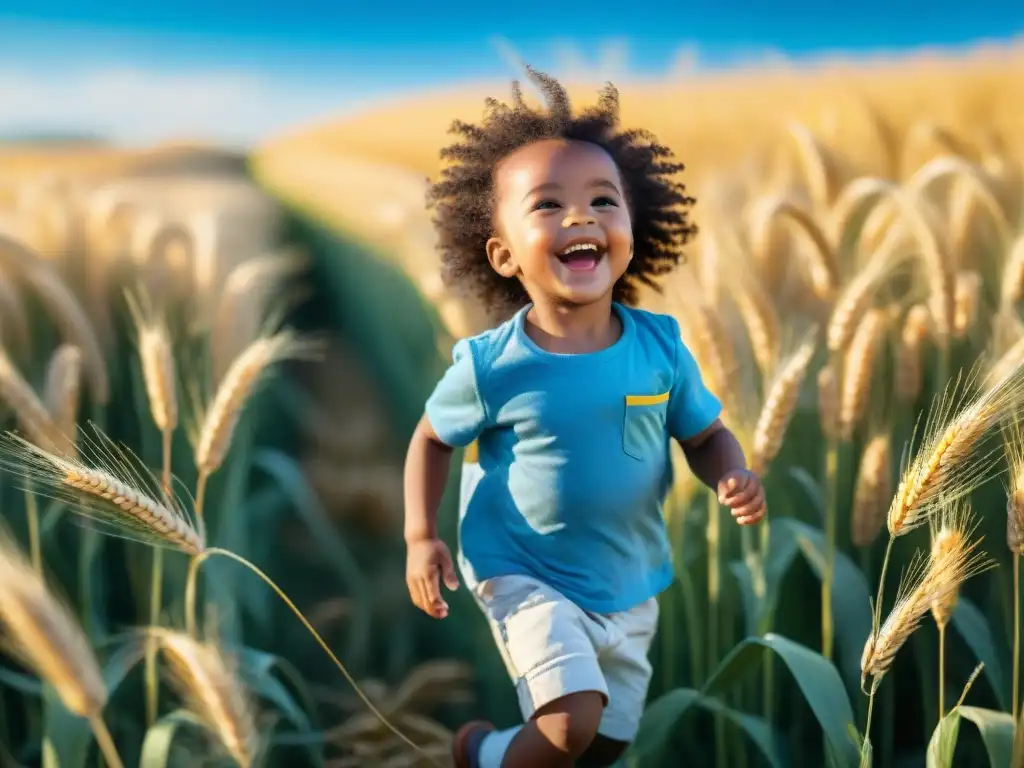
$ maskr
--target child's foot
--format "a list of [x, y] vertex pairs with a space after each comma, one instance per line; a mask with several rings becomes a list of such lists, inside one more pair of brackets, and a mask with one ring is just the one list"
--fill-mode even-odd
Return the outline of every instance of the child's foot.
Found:
[[454, 763], [454, 768], [479, 768], [479, 754], [481, 745], [485, 736], [496, 729], [491, 723], [484, 721], [472, 721], [462, 726], [455, 734], [452, 743], [452, 756]]

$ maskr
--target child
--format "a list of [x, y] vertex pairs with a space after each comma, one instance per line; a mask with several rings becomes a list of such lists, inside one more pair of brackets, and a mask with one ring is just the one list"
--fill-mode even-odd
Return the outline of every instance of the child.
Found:
[[470, 284], [490, 308], [511, 317], [494, 329], [455, 344], [452, 363], [431, 396], [409, 446], [405, 471], [407, 583], [413, 603], [436, 619], [448, 615], [438, 581], [452, 590], [459, 586], [448, 548], [438, 537], [435, 520], [454, 449], [476, 442], [479, 462], [470, 483], [464, 480], [460, 516], [460, 572], [487, 617], [515, 685], [526, 725], [499, 732], [488, 723], [470, 722], [455, 735], [452, 754], [456, 767], [611, 765], [635, 736], [652, 672], [646, 656], [658, 622], [658, 597], [675, 575], [661, 506], [672, 481], [669, 437], [679, 441], [694, 473], [717, 493], [741, 526], [758, 522], [766, 512], [760, 480], [748, 471], [738, 442], [719, 420], [720, 402], [705, 386], [674, 318], [631, 308], [639, 283], [650, 284], [680, 261], [680, 247], [694, 231], [682, 210], [693, 202], [669, 177], [683, 168], [643, 131], [618, 132], [618, 93], [608, 85], [597, 107], [573, 118], [566, 93], [557, 82], [530, 70], [549, 102], [549, 115], [526, 107], [516, 83], [512, 108], [488, 99], [491, 109], [481, 127], [455, 123], [466, 142], [444, 149], [442, 156], [457, 161], [431, 189], [446, 279]]

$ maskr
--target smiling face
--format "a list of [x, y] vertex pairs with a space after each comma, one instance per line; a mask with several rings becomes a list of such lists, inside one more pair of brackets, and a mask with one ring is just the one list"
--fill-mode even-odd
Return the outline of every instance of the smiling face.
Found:
[[498, 234], [487, 242], [487, 255], [492, 266], [501, 276], [520, 279], [534, 304], [545, 301], [565, 306], [580, 306], [611, 299], [613, 287], [625, 271], [632, 257], [633, 243], [631, 221], [620, 176], [613, 159], [600, 147], [585, 142], [549, 139], [524, 146], [504, 159], [495, 173], [495, 223]]

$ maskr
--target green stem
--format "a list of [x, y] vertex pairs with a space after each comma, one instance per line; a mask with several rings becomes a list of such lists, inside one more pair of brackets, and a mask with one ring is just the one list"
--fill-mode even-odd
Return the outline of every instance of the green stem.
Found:
[[879, 628], [882, 608], [882, 603], [884, 591], [884, 585], [887, 569], [895, 537], [890, 535], [888, 541], [880, 572], [879, 583], [873, 619], [873, 634], [877, 634]]
[[941, 722], [944, 712], [945, 674], [944, 676], [945, 660], [945, 624], [938, 627], [939, 635], [938, 670], [938, 721]]
[[873, 711], [874, 701], [877, 685], [873, 682], [869, 697], [868, 706], [861, 751], [860, 768], [871, 768], [870, 730]]
[[402, 733], [379, 711], [360, 688], [349, 672], [293, 602], [273, 580], [255, 565], [244, 558], [228, 550], [213, 547], [205, 550], [192, 558], [189, 565], [185, 594], [186, 630], [191, 637], [197, 639], [197, 632], [195, 610], [195, 597], [197, 576], [203, 562], [214, 555], [222, 556], [241, 564], [261, 579], [286, 605], [300, 621], [317, 643], [322, 648], [352, 687], [360, 699], [381, 722], [386, 727], [406, 744], [424, 757], [432, 764], [441, 767], [439, 763]]
[[826, 543], [826, 568], [821, 584], [822, 656], [831, 661], [834, 639], [834, 633], [832, 609], [832, 589], [836, 551], [837, 486], [838, 450], [836, 439], [829, 437], [827, 446], [825, 464], [825, 478], [827, 499], [825, 527]]
[[1017, 723], [1019, 703], [1019, 674], [1020, 652], [1020, 556], [1014, 552], [1013, 559], [1013, 616], [1013, 660], [1012, 683], [1012, 712], [1013, 722]]
[[27, 482], [25, 491], [27, 524], [31, 561], [36, 574], [43, 575], [40, 535], [38, 506], [31, 488], [31, 481]]
[[[708, 675], [716, 668], [720, 655], [719, 641], [720, 617], [720, 510], [718, 500], [712, 488], [707, 495], [707, 511], [708, 517], [706, 533], [707, 542], [708, 576]], [[714, 719], [716, 754], [716, 763], [720, 768], [726, 765], [725, 742], [725, 724], [723, 716], [716, 712]]]
[[704, 683], [702, 667], [702, 650], [700, 646], [700, 634], [696, 629], [699, 625], [695, 594], [692, 581], [687, 573], [683, 573], [679, 578], [683, 604], [683, 608], [686, 620], [687, 634], [690, 644], [691, 670], [692, 684], [695, 688]]

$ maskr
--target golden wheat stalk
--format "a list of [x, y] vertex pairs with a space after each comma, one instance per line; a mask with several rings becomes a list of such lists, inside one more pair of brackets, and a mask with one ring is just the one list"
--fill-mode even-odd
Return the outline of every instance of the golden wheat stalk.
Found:
[[[29, 441], [45, 449], [63, 453], [68, 450], [73, 450], [74, 440], [63, 435], [46, 407], [0, 347], [0, 399], [6, 401], [15, 413], [19, 425]], [[32, 561], [38, 572], [42, 575], [42, 556], [38, 509], [31, 487], [31, 478], [27, 478], [25, 489], [27, 526]]]
[[73, 457], [77, 450], [75, 440], [79, 410], [82, 369], [82, 357], [80, 349], [70, 344], [63, 344], [53, 353], [48, 367], [44, 392], [44, 400], [48, 411], [61, 439], [60, 446], [62, 452]]
[[281, 291], [281, 287], [308, 269], [309, 259], [304, 253], [289, 250], [262, 255], [239, 262], [227, 275], [221, 295], [216, 305], [210, 336], [214, 375], [217, 380], [224, 375], [231, 361], [243, 348], [257, 337], [272, 297]]
[[851, 514], [851, 542], [858, 547], [870, 546], [884, 526], [887, 506], [887, 500], [891, 498], [892, 491], [891, 452], [891, 436], [886, 433], [878, 433], [870, 439], [863, 451], [854, 492], [853, 508]]
[[823, 435], [826, 439], [833, 440], [838, 437], [839, 391], [837, 378], [834, 366], [826, 365], [819, 372], [817, 378], [817, 386], [820, 423]]
[[1003, 431], [1005, 451], [1009, 467], [1010, 481], [1007, 489], [1006, 522], [1006, 540], [1013, 562], [1013, 632], [1012, 715], [1016, 723], [1020, 702], [1019, 689], [1020, 667], [1020, 638], [1021, 628], [1020, 605], [1020, 562], [1024, 552], [1024, 430], [1021, 423], [1021, 412], [1015, 412], [1012, 419], [1008, 419]]
[[[139, 357], [152, 418], [162, 437], [162, 471], [161, 480], [164, 493], [169, 496], [172, 492], [172, 436], [178, 424], [178, 406], [176, 369], [169, 331], [163, 318], [155, 312], [147, 294], [143, 291], [138, 295], [126, 294], [128, 305], [136, 329]], [[147, 645], [145, 663], [147, 702], [147, 724], [151, 726], [155, 721], [158, 708], [158, 688], [156, 670], [156, 647], [152, 639]], [[158, 625], [163, 589], [163, 563], [162, 548], [153, 548], [150, 605], [150, 625]]]
[[763, 198], [754, 209], [752, 226], [751, 247], [764, 263], [768, 260], [766, 252], [770, 246], [774, 221], [790, 222], [805, 236], [813, 247], [806, 252], [806, 266], [812, 290], [819, 299], [828, 302], [832, 300], [839, 280], [836, 257], [825, 233], [811, 215], [792, 200], [782, 197]]
[[206, 480], [223, 464], [245, 404], [272, 366], [287, 359], [312, 359], [320, 352], [319, 342], [300, 338], [293, 331], [282, 331], [272, 336], [260, 338], [250, 344], [237, 356], [220, 383], [213, 400], [203, 419], [196, 444], [195, 459], [199, 474], [196, 502], [197, 515], [201, 516]]
[[916, 304], [907, 312], [896, 348], [896, 354], [894, 378], [894, 387], [897, 397], [904, 403], [914, 402], [920, 393], [922, 381], [921, 347], [928, 336], [931, 320], [927, 307], [921, 304]]
[[751, 470], [759, 475], [765, 473], [781, 448], [784, 435], [795, 409], [801, 388], [816, 347], [816, 327], [797, 349], [780, 363], [775, 376], [767, 389], [765, 400], [753, 432], [753, 449], [751, 461]]
[[15, 366], [2, 348], [0, 348], [0, 397], [9, 405], [16, 415], [19, 426], [29, 440], [42, 447], [52, 449], [64, 446], [66, 442], [61, 434], [57, 425], [46, 406]]
[[210, 642], [202, 643], [181, 632], [164, 629], [151, 629], [150, 632], [157, 641], [168, 664], [172, 684], [187, 705], [241, 768], [250, 768], [258, 757], [260, 740], [254, 719], [253, 702], [248, 692], [235, 673], [234, 664], [218, 646]]
[[1020, 300], [1024, 294], [1024, 231], [1017, 236], [1009, 249], [1005, 258], [1000, 284], [1000, 308], [1004, 310], [1013, 308]]
[[112, 768], [121, 768], [122, 764], [103, 720], [103, 713], [107, 700], [107, 690], [98, 663], [88, 642], [69, 608], [49, 591], [44, 580], [25, 558], [5, 533], [0, 533], [0, 623], [4, 626], [15, 656], [50, 685], [70, 712], [89, 721], [105, 759]]
[[964, 337], [967, 332], [976, 322], [979, 310], [982, 280], [980, 273], [975, 270], [961, 270], [955, 275], [954, 286], [954, 336], [959, 339]]
[[862, 687], [868, 676], [873, 679], [872, 690], [876, 689], [882, 678], [891, 667], [896, 654], [934, 605], [945, 605], [967, 579], [992, 567], [995, 563], [977, 548], [981, 540], [969, 541], [974, 529], [968, 506], [959, 499], [943, 503], [948, 505], [938, 530], [942, 534], [941, 546], [935, 546], [926, 558], [917, 550], [901, 582], [896, 601], [885, 622], [869, 636], [862, 657]]
[[109, 398], [109, 381], [105, 358], [99, 340], [90, 323], [87, 314], [74, 294], [59, 275], [53, 265], [46, 262], [28, 245], [13, 233], [0, 231], [0, 266], [12, 274], [16, 274], [33, 290], [46, 312], [56, 324], [64, 341], [77, 346], [81, 350], [92, 397], [97, 404], [105, 404]]
[[[952, 501], [967, 495], [985, 479], [998, 458], [977, 449], [983, 439], [1020, 401], [1024, 392], [1024, 366], [1017, 366], [1001, 379], [989, 385], [952, 415], [955, 404], [952, 394], [955, 387], [949, 387], [930, 414], [926, 423], [921, 447], [904, 473], [888, 513], [887, 524], [891, 536], [899, 536], [926, 522], [941, 495]], [[965, 392], [975, 380], [976, 368], [965, 380]]]
[[756, 363], [764, 376], [769, 374], [775, 362], [780, 343], [779, 319], [775, 309], [759, 278], [747, 276], [734, 283], [732, 297], [746, 328]]
[[865, 414], [871, 387], [873, 372], [878, 352], [883, 340], [886, 323], [884, 311], [877, 309], [872, 309], [865, 313], [857, 328], [846, 353], [843, 367], [842, 386], [838, 419], [839, 435], [842, 440], [852, 440], [854, 430]]
[[151, 545], [178, 550], [189, 555], [196, 555], [205, 549], [204, 536], [201, 524], [197, 528], [177, 499], [164, 491], [160, 482], [124, 447], [115, 446], [97, 427], [95, 441], [83, 432], [79, 458], [70, 458], [44, 449], [11, 432], [0, 435], [0, 465], [39, 488], [41, 494], [64, 501], [72, 512], [112, 534]]

